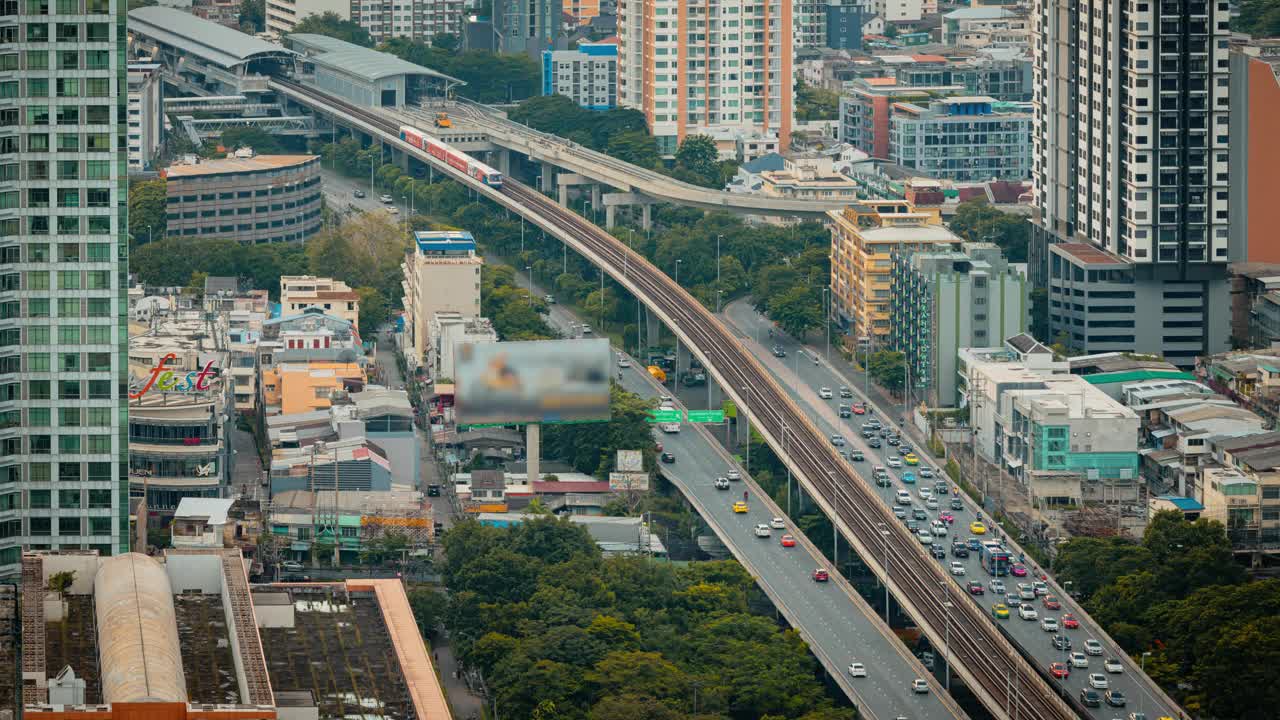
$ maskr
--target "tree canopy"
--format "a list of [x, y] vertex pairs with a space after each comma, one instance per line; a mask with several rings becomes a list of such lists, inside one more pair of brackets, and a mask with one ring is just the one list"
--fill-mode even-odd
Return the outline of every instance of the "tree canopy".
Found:
[[128, 198], [128, 227], [130, 236], [135, 244], [158, 240], [165, 237], [167, 226], [166, 206], [167, 200], [165, 179], [131, 182]]
[[458, 96], [484, 103], [504, 103], [518, 101], [540, 93], [541, 69], [536, 61], [524, 54], [498, 54], [481, 50], [468, 50], [459, 52], [451, 40], [442, 38], [430, 45], [420, 41], [407, 38], [393, 38], [379, 46], [380, 50], [391, 53], [403, 60], [423, 66], [465, 81], [465, 85], [458, 87], [455, 92]]
[[609, 422], [598, 423], [549, 425], [544, 428], [543, 446], [546, 453], [574, 466], [575, 470], [605, 479], [614, 465], [616, 453], [618, 449], [641, 450], [645, 459], [645, 468], [652, 468], [656, 448], [648, 421], [648, 411], [656, 406], [653, 401], [623, 390], [615, 384], [611, 389]]
[[1243, 0], [1239, 6], [1239, 14], [1233, 21], [1232, 26], [1233, 30], [1251, 35], [1258, 38], [1267, 38], [1280, 36], [1280, 0]]
[[373, 47], [374, 44], [370, 33], [356, 22], [344, 19], [335, 12], [329, 11], [322, 13], [308, 16], [296, 24], [290, 34], [316, 34], [331, 37], [365, 47]]
[[1019, 263], [1027, 261], [1030, 236], [1030, 227], [1025, 217], [1003, 212], [982, 201], [970, 200], [959, 205], [955, 214], [949, 224], [953, 232], [969, 241], [975, 242], [986, 241], [999, 245], [1009, 262]]
[[687, 720], [723, 717], [745, 720], [790, 717], [812, 720], [853, 720], [854, 710], [836, 705], [817, 678], [818, 666], [799, 635], [750, 610], [759, 593], [750, 577], [736, 562], [712, 562], [680, 567], [635, 556], [603, 557], [584, 529], [564, 519], [538, 517], [506, 530], [482, 527], [474, 521], [464, 521], [445, 534], [445, 580], [451, 592], [444, 618], [461, 660], [480, 670], [504, 712], [512, 717], [617, 720]]
[[1054, 563], [1058, 579], [1070, 581], [1084, 599], [1086, 609], [1129, 653], [1151, 652], [1145, 668], [1165, 690], [1194, 714], [1209, 717], [1252, 719], [1269, 718], [1280, 699], [1280, 688], [1273, 683], [1260, 683], [1257, 663], [1268, 664], [1280, 656], [1280, 580], [1248, 581], [1244, 570], [1235, 560], [1223, 525], [1204, 519], [1189, 523], [1179, 512], [1165, 511], [1153, 517], [1139, 543], [1117, 538], [1073, 538], [1062, 546]]
[[804, 122], [822, 120], [836, 120], [839, 116], [839, 94], [832, 91], [798, 82], [795, 91], [795, 113], [797, 121]]

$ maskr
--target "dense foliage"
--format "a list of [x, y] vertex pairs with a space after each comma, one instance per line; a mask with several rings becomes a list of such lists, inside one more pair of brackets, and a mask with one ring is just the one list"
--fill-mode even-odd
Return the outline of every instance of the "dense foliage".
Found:
[[823, 120], [836, 120], [839, 116], [839, 94], [823, 88], [806, 85], [802, 82], [798, 82], [795, 91], [795, 116], [797, 121], [803, 122]]
[[290, 34], [314, 34], [327, 36], [365, 47], [372, 47], [374, 43], [369, 32], [362, 27], [356, 22], [344, 19], [335, 12], [331, 11], [308, 16], [296, 24]]
[[895, 393], [901, 392], [906, 382], [906, 365], [904, 353], [899, 351], [882, 350], [871, 353], [867, 359], [867, 368], [871, 376], [878, 384]]
[[287, 274], [305, 274], [309, 271], [307, 258], [302, 245], [293, 243], [243, 245], [233, 240], [174, 238], [155, 241], [132, 250], [129, 259], [131, 273], [137, 274], [145, 285], [168, 287], [186, 287], [196, 272], [203, 272], [212, 275], [245, 278], [253, 287], [268, 289], [274, 298], [279, 294], [279, 276]]
[[575, 470], [605, 479], [614, 467], [616, 451], [620, 449], [641, 449], [644, 455], [646, 468], [652, 468], [656, 448], [648, 419], [648, 411], [655, 406], [654, 401], [624, 390], [616, 384], [611, 389], [610, 408], [610, 420], [605, 423], [547, 425], [544, 430], [543, 447], [545, 453], [572, 465]]
[[1234, 20], [1232, 26], [1233, 30], [1251, 35], [1258, 38], [1280, 37], [1280, 0], [1243, 0], [1239, 6], [1239, 14]]
[[481, 670], [505, 717], [581, 720], [656, 720], [788, 718], [803, 720], [852, 720], [853, 710], [834, 707], [817, 678], [819, 668], [797, 633], [780, 629], [773, 619], [749, 611], [759, 596], [751, 577], [734, 562], [711, 562], [682, 567], [638, 557], [603, 558], [585, 530], [563, 519], [538, 518], [512, 529], [500, 530], [465, 521], [444, 535], [444, 577], [451, 594], [444, 618], [462, 660]]
[[731, 161], [720, 161], [715, 143], [709, 136], [687, 135], [676, 152], [674, 167], [668, 168], [661, 162], [655, 138], [649, 134], [643, 114], [636, 110], [619, 108], [601, 112], [585, 109], [563, 95], [531, 97], [509, 112], [509, 119], [537, 130], [556, 135], [640, 167], [663, 172], [683, 181], [702, 186], [720, 188], [736, 173], [738, 163]]
[[1027, 261], [1030, 236], [1030, 227], [1026, 217], [1003, 212], [982, 201], [973, 200], [960, 204], [949, 225], [953, 232], [971, 242], [992, 242], [999, 245], [1009, 262], [1020, 263]]
[[137, 181], [130, 183], [128, 197], [128, 231], [134, 243], [144, 243], [164, 238], [167, 228], [167, 216], [166, 212], [167, 192], [165, 179]]
[[1055, 564], [1058, 581], [1068, 581], [1084, 596], [1086, 608], [1130, 654], [1150, 653], [1145, 668], [1164, 689], [1197, 716], [1249, 720], [1274, 717], [1274, 708], [1280, 705], [1280, 686], [1269, 680], [1280, 657], [1280, 579], [1250, 581], [1234, 558], [1223, 525], [1205, 519], [1187, 523], [1178, 512], [1163, 512], [1153, 517], [1140, 544], [1121, 539], [1074, 538], [1062, 546]]
[[464, 81], [465, 85], [457, 87], [454, 91], [458, 96], [483, 103], [504, 103], [518, 101], [540, 93], [541, 70], [537, 62], [525, 54], [497, 54], [482, 50], [457, 51], [456, 42], [442, 39], [431, 45], [407, 38], [393, 38], [379, 46], [379, 50], [390, 53], [406, 61], [420, 65]]

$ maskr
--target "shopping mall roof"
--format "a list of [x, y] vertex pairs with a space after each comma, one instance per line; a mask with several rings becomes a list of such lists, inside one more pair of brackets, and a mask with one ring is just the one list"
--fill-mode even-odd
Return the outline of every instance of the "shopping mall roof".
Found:
[[420, 65], [403, 60], [393, 55], [321, 35], [303, 33], [289, 35], [288, 40], [295, 49], [306, 56], [309, 61], [317, 65], [371, 82], [398, 75], [419, 75], [433, 77], [457, 84], [466, 84], [460, 80]]
[[282, 46], [170, 7], [152, 6], [131, 10], [128, 14], [128, 32], [147, 37], [212, 62], [225, 68], [231, 68], [256, 59], [289, 56], [297, 54]]

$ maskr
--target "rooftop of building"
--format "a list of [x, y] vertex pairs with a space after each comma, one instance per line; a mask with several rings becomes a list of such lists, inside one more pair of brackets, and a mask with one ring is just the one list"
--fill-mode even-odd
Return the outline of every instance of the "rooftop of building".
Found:
[[297, 54], [281, 46], [171, 7], [149, 6], [128, 11], [128, 28], [130, 33], [142, 35], [187, 52], [196, 57], [204, 58], [225, 68], [232, 68], [255, 59], [273, 57], [288, 58]]
[[169, 179], [261, 172], [299, 166], [318, 159], [316, 155], [297, 154], [299, 155], [255, 155], [251, 157], [230, 157], [211, 159], [201, 159], [195, 164], [171, 164], [163, 173]]
[[349, 393], [349, 397], [356, 410], [357, 417], [362, 419], [380, 415], [392, 414], [406, 416], [411, 416], [413, 411], [407, 391], [371, 385], [366, 387], [363, 391]]
[[[341, 512], [383, 516], [429, 514], [431, 506], [424, 498], [422, 492], [406, 490], [390, 490], [386, 491], [341, 491], [337, 492], [336, 507]], [[313, 492], [306, 490], [290, 490], [277, 493], [272, 499], [272, 508], [283, 511], [291, 510], [308, 512], [316, 507], [317, 499], [326, 507], [334, 507], [335, 497], [332, 491]]]
[[322, 35], [302, 33], [287, 35], [288, 42], [310, 62], [370, 82], [400, 75], [418, 75], [444, 80], [451, 84], [466, 85], [463, 81], [417, 64], [402, 60], [394, 55]]
[[1078, 264], [1089, 266], [1115, 266], [1130, 265], [1128, 261], [1106, 250], [1090, 244], [1076, 242], [1074, 243], [1058, 243], [1050, 246], [1050, 251]]
[[1177, 370], [1176, 366], [1154, 356], [1143, 356], [1130, 353], [1111, 352], [1088, 355], [1084, 355], [1068, 358], [1068, 364], [1073, 374], [1088, 375], [1094, 373], [1105, 373], [1135, 370]]
[[1077, 375], [1059, 375], [1040, 376], [1044, 383], [1043, 389], [1018, 391], [1026, 397], [1028, 401], [1045, 409], [1056, 407], [1065, 409], [1071, 417], [1137, 419], [1136, 413], [1099, 389], [1089, 384]]
[[943, 18], [947, 20], [992, 20], [1019, 17], [1026, 14], [1003, 6], [977, 6], [975, 7], [963, 7], [944, 14]]
[[223, 525], [227, 523], [230, 511], [235, 502], [235, 499], [191, 497], [182, 497], [174, 513], [174, 519], [204, 519], [209, 525]]
[[1233, 405], [1196, 403], [1178, 407], [1164, 409], [1165, 415], [1189, 434], [1214, 436], [1221, 435], [1239, 435], [1245, 433], [1251, 434], [1260, 431], [1265, 422], [1261, 417], [1243, 408]]
[[1183, 512], [1199, 512], [1204, 510], [1203, 504], [1191, 498], [1182, 496], [1166, 495], [1160, 495], [1153, 499], [1167, 502]]
[[1219, 373], [1224, 371], [1230, 373], [1256, 374], [1260, 371], [1273, 372], [1280, 372], [1280, 356], [1251, 351], [1238, 351], [1213, 356], [1209, 359], [1212, 371]]
[[937, 224], [904, 225], [898, 224], [879, 226], [859, 229], [859, 233], [865, 242], [890, 244], [897, 243], [960, 243], [962, 239], [945, 226]]
[[1052, 350], [1027, 333], [1020, 333], [1006, 339], [1006, 343], [1011, 346], [1016, 350], [1024, 354], [1053, 354]]

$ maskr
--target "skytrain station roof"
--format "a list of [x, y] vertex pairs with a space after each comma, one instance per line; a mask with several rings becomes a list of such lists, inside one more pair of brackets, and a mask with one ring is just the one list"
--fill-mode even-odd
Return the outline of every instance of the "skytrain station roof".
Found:
[[287, 40], [294, 49], [316, 65], [347, 74], [368, 82], [372, 82], [400, 75], [419, 75], [439, 79], [451, 84], [466, 84], [459, 80], [421, 65], [403, 60], [389, 53], [382, 52], [327, 36], [303, 33], [288, 35]]
[[132, 9], [128, 14], [128, 28], [130, 33], [138, 34], [207, 60], [224, 68], [231, 68], [256, 59], [292, 56], [297, 54], [282, 46], [173, 8], [157, 6]]

